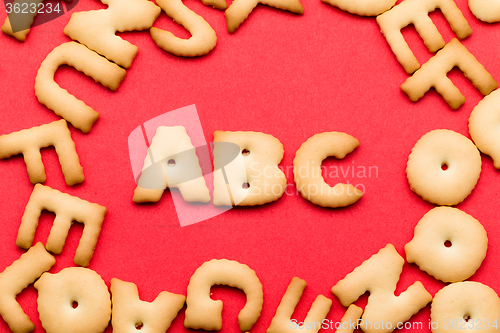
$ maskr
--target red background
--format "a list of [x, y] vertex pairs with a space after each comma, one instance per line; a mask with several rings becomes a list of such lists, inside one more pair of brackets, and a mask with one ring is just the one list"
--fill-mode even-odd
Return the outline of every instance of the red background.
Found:
[[[339, 321], [345, 310], [329, 290], [334, 284], [389, 242], [404, 256], [403, 246], [412, 239], [414, 225], [432, 206], [410, 191], [405, 172], [407, 157], [416, 141], [428, 131], [441, 128], [451, 129], [468, 137], [468, 116], [482, 96], [457, 69], [449, 75], [466, 98], [466, 104], [453, 112], [436, 92], [430, 92], [413, 104], [399, 88], [408, 76], [394, 56], [374, 19], [355, 16], [316, 0], [303, 0], [304, 14], [299, 15], [259, 5], [233, 35], [227, 32], [224, 13], [196, 1], [188, 0], [185, 4], [204, 17], [217, 33], [219, 43], [207, 56], [192, 59], [180, 58], [158, 48], [147, 32], [121, 33], [123, 38], [138, 46], [139, 52], [119, 89], [113, 93], [70, 67], [62, 66], [55, 75], [58, 83], [101, 114], [89, 135], [70, 127], [86, 178], [83, 184], [72, 187], [66, 186], [53, 148], [42, 150], [47, 176], [46, 185], [107, 207], [108, 211], [90, 267], [101, 275], [107, 285], [113, 277], [136, 283], [143, 300], [151, 301], [163, 290], [185, 295], [190, 276], [205, 261], [216, 258], [227, 258], [246, 264], [256, 271], [264, 287], [263, 313], [252, 331], [263, 332], [268, 327], [283, 294], [293, 276], [307, 280], [308, 286], [294, 316], [302, 321], [316, 295], [322, 294], [334, 300], [328, 319]], [[369, 177], [327, 177], [330, 184], [349, 181], [363, 186], [366, 192], [360, 201], [348, 208], [332, 209], [317, 207], [296, 194], [284, 196], [276, 202], [259, 207], [236, 208], [204, 222], [181, 228], [168, 190], [159, 203], [138, 205], [131, 202], [135, 185], [129, 160], [127, 137], [132, 130], [153, 117], [192, 104], [196, 105], [207, 142], [213, 141], [213, 131], [258, 131], [273, 135], [283, 143], [285, 154], [281, 164], [294, 191], [292, 165], [296, 149], [313, 134], [328, 131], [346, 132], [360, 140], [360, 146], [342, 161], [327, 159], [324, 164], [328, 168], [340, 167], [375, 168], [379, 171]], [[60, 118], [37, 101], [34, 92], [35, 77], [41, 62], [54, 47], [71, 40], [62, 32], [71, 15], [66, 14], [53, 21], [33, 28], [23, 44], [6, 35], [0, 34], [0, 135], [55, 121]], [[488, 156], [484, 156], [481, 176], [472, 194], [458, 207], [484, 224], [489, 238], [488, 253], [481, 267], [471, 280], [482, 282], [500, 292], [497, 270], [500, 259], [498, 215], [500, 177]], [[0, 203], [2, 230], [0, 234], [0, 266], [2, 271], [24, 252], [16, 247], [15, 241], [23, 212], [32, 190], [21, 156], [0, 161]], [[473, 17], [465, 0], [456, 0], [457, 4], [473, 29], [473, 34], [462, 42], [495, 79], [500, 80], [500, 60], [499, 25], [483, 23]], [[223, 332], [238, 332], [237, 314], [244, 304], [244, 293], [231, 288], [215, 287], [213, 297], [224, 300]], [[434, 295], [444, 284], [406, 263], [395, 294], [403, 291], [417, 279]], [[82, 228], [75, 223], [51, 273], [73, 265], [72, 261]], [[36, 309], [36, 290], [31, 286], [17, 298], [37, 327], [36, 332], [43, 332]], [[411, 26], [402, 31], [421, 64], [432, 57]], [[185, 38], [190, 34], [163, 13], [154, 25]], [[34, 241], [46, 241], [54, 214], [44, 212]], [[455, 36], [440, 12], [432, 16], [447, 42]], [[97, 0], [81, 0], [74, 11], [107, 8]], [[183, 332], [184, 309], [172, 324], [171, 332]], [[428, 305], [412, 320], [427, 323], [430, 309]], [[0, 21], [7, 16], [0, 5]], [[0, 332], [9, 328], [0, 320]]]

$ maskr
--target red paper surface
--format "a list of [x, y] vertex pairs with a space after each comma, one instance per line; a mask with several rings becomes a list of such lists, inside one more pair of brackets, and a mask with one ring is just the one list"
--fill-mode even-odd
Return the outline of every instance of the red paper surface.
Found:
[[[296, 275], [309, 283], [293, 317], [301, 321], [319, 293], [334, 300], [327, 320], [339, 321], [345, 310], [329, 289], [352, 270], [390, 242], [404, 258], [404, 245], [412, 239], [414, 227], [422, 216], [433, 207], [410, 190], [405, 173], [406, 161], [415, 142], [428, 131], [443, 128], [453, 130], [468, 137], [468, 116], [482, 96], [458, 70], [452, 70], [450, 77], [466, 98], [465, 105], [453, 112], [435, 91], [428, 92], [418, 103], [412, 103], [399, 87], [408, 77], [393, 55], [374, 18], [358, 17], [318, 1], [303, 0], [304, 14], [299, 15], [259, 5], [233, 35], [227, 32], [224, 13], [195, 1], [184, 1], [188, 6], [204, 17], [217, 33], [217, 47], [208, 55], [191, 59], [174, 56], [158, 48], [147, 32], [119, 33], [121, 37], [138, 46], [139, 52], [118, 90], [113, 93], [71, 67], [63, 66], [56, 73], [56, 82], [97, 111], [101, 116], [88, 135], [70, 126], [86, 179], [83, 184], [69, 188], [65, 183], [54, 149], [44, 149], [42, 153], [47, 175], [45, 185], [107, 207], [108, 211], [95, 252], [89, 267], [100, 274], [108, 286], [112, 277], [136, 283], [142, 300], [152, 301], [163, 290], [185, 295], [190, 276], [205, 260], [225, 258], [246, 264], [255, 270], [264, 287], [264, 304], [262, 314], [252, 331], [265, 332], [289, 282]], [[185, 227], [180, 226], [169, 190], [157, 204], [136, 204], [131, 201], [135, 186], [128, 148], [128, 136], [138, 126], [169, 111], [195, 104], [207, 143], [213, 141], [213, 131], [258, 131], [273, 135], [282, 142], [286, 153], [280, 165], [288, 178], [287, 194], [276, 202], [256, 207], [238, 207], [205, 221]], [[0, 134], [6, 134], [61, 119], [56, 114], [39, 103], [34, 93], [34, 82], [40, 64], [53, 48], [71, 39], [62, 32], [71, 15], [66, 14], [53, 21], [33, 28], [23, 44], [1, 33], [0, 92]], [[293, 180], [292, 163], [296, 150], [312, 135], [328, 131], [346, 132], [360, 140], [360, 146], [343, 160], [327, 159], [324, 163], [328, 170], [339, 170], [326, 178], [329, 184], [348, 181], [364, 191], [362, 199], [352, 206], [339, 209], [321, 208], [310, 203], [297, 194]], [[500, 203], [500, 176], [488, 156], [482, 155], [482, 174], [472, 194], [457, 207], [479, 220], [486, 229], [489, 239], [487, 256], [481, 267], [471, 279], [485, 284], [500, 292], [497, 266], [500, 261], [500, 232], [497, 209]], [[22, 156], [0, 160], [0, 203], [2, 230], [0, 234], [1, 271], [24, 253], [15, 243], [18, 228], [32, 189]], [[500, 60], [499, 25], [481, 23], [471, 13], [465, 0], [457, 2], [474, 33], [462, 42], [495, 79], [500, 79]], [[238, 332], [237, 315], [245, 300], [243, 292], [225, 287], [213, 287], [213, 298], [224, 301], [222, 332]], [[396, 293], [401, 292], [419, 279], [433, 296], [444, 285], [412, 264], [405, 264]], [[51, 273], [73, 266], [73, 256], [83, 228], [75, 223]], [[17, 298], [36, 326], [36, 332], [43, 332], [37, 313], [36, 290], [31, 286]], [[421, 64], [432, 57], [412, 27], [402, 31]], [[190, 35], [163, 13], [154, 25], [186, 39]], [[46, 241], [54, 215], [44, 212], [34, 241]], [[441, 13], [432, 13], [432, 17], [447, 42], [455, 36]], [[430, 305], [412, 318], [412, 322], [423, 322], [424, 330], [402, 330], [428, 332]], [[98, 0], [81, 0], [74, 12], [105, 8]], [[183, 332], [183, 309], [172, 325], [171, 332]], [[6, 18], [5, 10], [0, 7], [0, 23]], [[7, 325], [0, 320], [0, 331], [8, 331]]]

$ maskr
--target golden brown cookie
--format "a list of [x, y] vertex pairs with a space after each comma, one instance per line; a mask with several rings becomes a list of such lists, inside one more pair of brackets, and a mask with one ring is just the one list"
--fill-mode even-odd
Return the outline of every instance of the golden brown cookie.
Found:
[[59, 66], [66, 64], [87, 75], [111, 90], [115, 91], [119, 86], [125, 77], [126, 71], [117, 65], [100, 56], [83, 45], [75, 42], [68, 42], [60, 45], [55, 48], [49, 53], [40, 66], [35, 81], [35, 94], [39, 102], [55, 112], [58, 115], [65, 119], [75, 127], [85, 133], [89, 132], [99, 116], [97, 112], [59, 86], [54, 80], [54, 75]]
[[0, 136], [0, 159], [7, 158], [19, 154], [23, 154], [24, 159], [30, 180], [33, 184], [46, 182], [46, 176], [44, 167], [41, 156], [40, 149], [50, 146], [54, 147], [58, 156], [65, 180], [67, 185], [71, 186], [80, 183], [84, 182], [84, 176], [70, 131], [65, 120], [58, 121]]
[[306, 282], [298, 277], [293, 277], [278, 307], [269, 327], [265, 333], [292, 333], [300, 329], [300, 332], [315, 333], [322, 327], [317, 323], [322, 323], [330, 310], [332, 304], [331, 300], [322, 295], [318, 295], [311, 307], [304, 321], [304, 327], [300, 327], [291, 320], [291, 318], [296, 307], [302, 296], [304, 290], [306, 286]]
[[471, 332], [498, 332], [498, 328], [500, 317], [500, 299], [493, 289], [479, 282], [466, 281], [447, 285], [436, 293], [431, 306], [431, 313], [432, 333], [448, 333]]
[[[394, 294], [405, 260], [398, 254], [393, 245], [389, 244], [356, 268], [332, 288], [332, 292], [340, 301], [346, 307], [354, 302], [367, 291], [371, 293], [359, 325], [365, 333], [378, 332], [391, 332], [397, 327], [398, 323], [405, 322], [431, 301], [432, 297], [426, 290], [421, 282], [417, 281], [398, 296]], [[379, 323], [378, 327], [372, 323]]]
[[409, 263], [416, 263], [420, 269], [440, 280], [446, 282], [457, 282], [465, 280], [472, 276], [480, 266], [486, 255], [488, 240], [486, 231], [479, 221], [459, 209], [450, 207], [436, 207], [425, 214], [415, 228], [413, 239], [405, 245], [406, 258]]
[[34, 285], [38, 292], [38, 297], [37, 301], [40, 320], [46, 333], [101, 333], [107, 328], [111, 317], [111, 301], [107, 286], [99, 275], [95, 272], [87, 268], [79, 267], [66, 268], [55, 274], [48, 273], [44, 273]]
[[[153, 139], [144, 162], [143, 170], [139, 179], [133, 197], [133, 201], [137, 203], [152, 202], [156, 202], [160, 200], [166, 188], [178, 188], [183, 198], [187, 202], [201, 202], [205, 203], [210, 202], [210, 194], [203, 175], [195, 149], [184, 126], [159, 126]], [[148, 170], [156, 167], [161, 168], [160, 172], [149, 173]]]
[[112, 309], [112, 325], [114, 333], [146, 332], [149, 333], [165, 333], [169, 328], [172, 322], [177, 316], [178, 312], [183, 308], [185, 301], [185, 296], [171, 293], [164, 291], [159, 294], [152, 303], [139, 300], [139, 295], [137, 287], [134, 283], [122, 281], [116, 278], [111, 279]]
[[179, 38], [170, 32], [154, 27], [150, 29], [151, 37], [160, 48], [175, 55], [187, 57], [192, 57], [204, 55], [210, 52], [216, 45], [217, 39], [215, 31], [212, 28], [203, 18], [184, 5], [182, 0], [157, 0], [156, 3], [164, 10], [166, 14], [189, 31], [192, 36], [188, 39]]
[[482, 99], [474, 108], [469, 117], [469, 133], [477, 148], [483, 153], [490, 156], [493, 159], [494, 167], [500, 170], [500, 140], [497, 139], [500, 135], [500, 90], [497, 89]]
[[375, 16], [379, 15], [393, 7], [397, 0], [346, 0], [322, 0], [322, 1], [340, 9], [348, 12], [354, 14], [362, 16]]
[[184, 325], [187, 328], [210, 330], [220, 330], [222, 327], [222, 321], [221, 314], [223, 305], [221, 300], [214, 301], [210, 297], [210, 290], [213, 285], [226, 285], [240, 289], [245, 292], [247, 299], [246, 304], [240, 312], [238, 316], [238, 321], [240, 329], [245, 332], [251, 329], [259, 317], [262, 309], [263, 299], [262, 285], [254, 271], [246, 265], [237, 262], [224, 259], [218, 260], [214, 259], [201, 265], [191, 277], [187, 290], [185, 318]]
[[500, 3], [496, 0], [469, 0], [468, 2], [469, 8], [476, 18], [482, 21], [490, 23], [499, 22], [500, 20]]
[[[278, 200], [286, 190], [286, 177], [278, 166], [282, 159], [284, 154], [283, 146], [280, 141], [271, 135], [257, 132], [231, 132], [215, 131], [214, 136], [214, 182], [213, 203], [218, 206], [223, 205], [250, 206], [263, 204]], [[233, 143], [241, 148], [236, 158], [232, 159], [232, 150], [234, 145], [226, 145], [222, 143]], [[227, 163], [228, 158], [232, 161]]]
[[153, 24], [160, 14], [161, 9], [151, 1], [145, 0], [101, 0], [103, 4], [108, 5], [107, 9], [78, 12], [73, 13], [70, 20], [64, 29], [64, 33], [71, 38], [85, 45], [90, 49], [102, 55], [117, 64], [125, 68], [129, 68], [138, 51], [138, 47], [119, 37], [114, 34], [117, 32], [144, 30], [151, 28]]
[[[15, 38], [19, 41], [24, 42], [26, 38], [30, 31], [30, 28], [40, 8], [39, 5], [43, 3], [43, 0], [32, 0], [28, 1], [15, 1], [9, 4], [11, 8], [6, 8], [10, 13], [5, 19], [4, 23], [1, 28], [2, 32]], [[10, 19], [13, 18], [15, 23], [14, 25], [11, 24]], [[16, 6], [19, 12], [16, 14]], [[8, 6], [7, 3], [5, 3], [6, 7]]]
[[396, 57], [399, 62], [404, 68], [407, 74], [411, 74], [420, 68], [420, 64], [412, 52], [401, 33], [401, 29], [411, 24], [414, 26], [430, 52], [434, 53], [445, 46], [445, 41], [428, 15], [437, 9], [441, 10], [453, 30], [459, 39], [464, 39], [470, 35], [472, 31], [468, 23], [462, 13], [453, 0], [405, 0], [390, 10], [378, 16], [376, 20], [380, 27], [382, 32]]
[[28, 316], [24, 312], [16, 300], [16, 296], [47, 271], [56, 263], [55, 258], [46, 251], [42, 243], [38, 243], [32, 247], [17, 260], [0, 274], [0, 314], [11, 330], [15, 333], [26, 333], [34, 330], [35, 326]]
[[232, 33], [244, 22], [253, 10], [259, 3], [280, 9], [289, 11], [298, 14], [303, 14], [304, 10], [299, 0], [234, 0], [225, 12], [226, 19], [227, 23], [228, 31]]
[[447, 75], [454, 67], [458, 67], [483, 95], [487, 95], [492, 91], [497, 88], [498, 84], [484, 67], [457, 39], [452, 39], [450, 42], [401, 85], [401, 89], [407, 94], [411, 101], [415, 102], [425, 95], [429, 89], [433, 87], [443, 98], [452, 109], [458, 109], [465, 102], [465, 98]]
[[455, 205], [463, 201], [473, 190], [479, 178], [481, 170], [481, 160], [480, 153], [472, 142], [464, 136], [451, 130], [441, 129], [431, 131], [422, 136], [413, 147], [407, 163], [406, 174], [411, 189], [425, 200], [438, 205]]
[[297, 151], [293, 162], [294, 166], [294, 178], [297, 189], [305, 199], [317, 205], [324, 207], [342, 207], [350, 205], [361, 199], [362, 191], [349, 184], [338, 183], [334, 187], [330, 187], [325, 181], [322, 175], [321, 166], [323, 160], [330, 156], [342, 159], [348, 154], [358, 147], [359, 141], [353, 137], [345, 133], [337, 132], [324, 132], [313, 136], [303, 143]]
[[56, 214], [46, 245], [47, 250], [53, 253], [57, 254], [61, 253], [69, 231], [74, 221], [76, 221], [84, 224], [84, 229], [74, 257], [75, 264], [82, 266], [88, 266], [93, 254], [100, 232], [103, 221], [107, 212], [106, 208], [100, 205], [86, 201], [43, 185], [37, 184], [34, 189], [26, 206], [18, 233], [16, 244], [21, 248], [28, 249], [31, 245], [33, 241], [38, 223], [42, 210], [47, 210]]

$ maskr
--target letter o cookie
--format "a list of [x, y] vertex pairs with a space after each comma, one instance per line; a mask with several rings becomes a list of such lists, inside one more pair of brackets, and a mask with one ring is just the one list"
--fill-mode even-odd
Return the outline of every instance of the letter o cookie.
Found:
[[411, 189], [426, 201], [439, 205], [455, 205], [461, 202], [471, 193], [479, 178], [481, 170], [481, 159], [479, 151], [473, 143], [463, 135], [450, 130], [441, 129], [430, 131], [420, 138], [412, 149], [408, 159], [406, 171], [408, 181]]
[[476, 18], [482, 21], [490, 23], [499, 22], [500, 20], [500, 2], [497, 0], [469, 0], [468, 2], [469, 8]]
[[480, 266], [486, 255], [488, 240], [486, 232], [480, 222], [459, 209], [450, 207], [436, 207], [425, 214], [415, 228], [413, 239], [405, 245], [406, 258], [409, 263], [416, 263], [420, 269], [444, 282], [457, 282], [465, 280], [472, 276]]
[[[431, 306], [431, 323], [434, 323], [431, 332], [436, 333], [482, 332], [499, 331], [494, 326], [498, 327], [498, 323], [500, 316], [500, 299], [493, 289], [478, 282], [466, 281], [451, 284], [446, 286], [436, 293]], [[451, 324], [456, 322], [456, 325]]]
[[500, 170], [500, 142], [498, 139], [500, 136], [500, 90], [496, 90], [484, 97], [474, 108], [469, 117], [469, 133], [472, 139], [479, 150], [493, 159], [494, 167]]
[[376, 16], [381, 14], [390, 9], [395, 5], [396, 1], [394, 0], [377, 0], [373, 1], [367, 0], [322, 0], [322, 1], [340, 9], [347, 12], [358, 15], [363, 16]]
[[43, 327], [47, 333], [97, 333], [104, 332], [109, 323], [111, 315], [111, 301], [108, 289], [101, 277], [95, 272], [87, 268], [79, 267], [66, 268], [55, 274], [44, 273], [34, 286], [38, 291], [38, 300], [37, 298], [39, 317]]

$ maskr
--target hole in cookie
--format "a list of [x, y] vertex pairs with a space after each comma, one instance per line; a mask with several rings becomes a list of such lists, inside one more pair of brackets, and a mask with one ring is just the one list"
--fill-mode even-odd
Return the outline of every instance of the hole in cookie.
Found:
[[452, 246], [452, 245], [451, 241], [447, 240], [446, 242], [445, 240], [444, 246], [448, 248]]
[[246, 182], [242, 184], [242, 188], [244, 189], [248, 189], [250, 186], [251, 185], [247, 182]]
[[78, 302], [77, 301], [73, 301], [72, 304], [72, 308], [75, 309], [78, 307]]
[[445, 171], [448, 169], [448, 165], [446, 163], [442, 163], [441, 168], [444, 172]]
[[242, 155], [247, 156], [250, 154], [250, 151], [246, 149], [243, 149], [242, 151]]
[[167, 163], [169, 167], [172, 167], [176, 165], [176, 161], [173, 159], [169, 159]]
[[141, 330], [143, 327], [143, 323], [141, 322], [139, 322], [135, 324], [135, 328], [138, 330]]
[[468, 322], [471, 318], [470, 315], [467, 315], [467, 314], [463, 316], [463, 319], [466, 321], [464, 322]]

